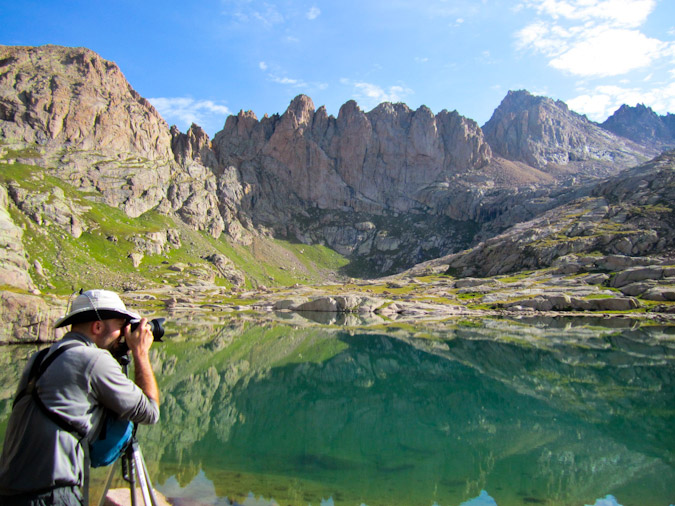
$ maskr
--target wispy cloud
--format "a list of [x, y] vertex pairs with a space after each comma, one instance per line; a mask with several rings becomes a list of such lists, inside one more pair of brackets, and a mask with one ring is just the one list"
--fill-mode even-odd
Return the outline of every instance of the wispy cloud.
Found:
[[205, 128], [217, 119], [221, 120], [221, 125], [223, 117], [232, 113], [227, 106], [221, 105], [209, 100], [197, 100], [187, 97], [157, 97], [148, 99], [152, 105], [156, 108], [163, 118], [170, 123], [174, 123], [182, 129], [187, 129], [193, 122]]
[[376, 84], [343, 78], [340, 80], [341, 84], [352, 87], [352, 95], [362, 108], [367, 109], [374, 107], [383, 102], [402, 102], [415, 91], [403, 85], [394, 85], [384, 88]]
[[301, 18], [312, 21], [318, 18], [321, 14], [320, 8], [314, 5], [305, 11], [297, 8], [291, 4], [272, 1], [265, 1], [239, 0], [221, 0], [222, 9], [221, 13], [225, 16], [231, 18], [238, 23], [245, 24], [257, 23], [267, 28], [273, 28], [296, 21]]
[[271, 74], [267, 77], [273, 82], [278, 84], [287, 85], [293, 87], [305, 87], [306, 83], [303, 80], [286, 77], [281, 77]]
[[563, 19], [585, 22], [604, 22], [614, 25], [629, 27], [637, 27], [643, 24], [656, 5], [656, 0], [525, 0], [522, 5], [536, 9], [538, 14], [549, 16], [556, 20]]
[[313, 20], [319, 17], [321, 13], [321, 11], [318, 7], [314, 6], [312, 6], [308, 12], [306, 14], [307, 19], [312, 20]]
[[322, 82], [309, 82], [300, 78], [295, 78], [287, 76], [285, 71], [277, 65], [271, 65], [263, 61], [258, 64], [261, 71], [265, 73], [266, 77], [269, 81], [277, 84], [295, 89], [302, 90], [305, 94], [315, 90], [321, 90], [326, 89], [328, 85]]
[[269, 2], [252, 2], [249, 0], [220, 0], [223, 7], [223, 14], [230, 16], [237, 21], [241, 23], [259, 22], [268, 27], [284, 23], [285, 19], [284, 15], [278, 10], [277, 6]]

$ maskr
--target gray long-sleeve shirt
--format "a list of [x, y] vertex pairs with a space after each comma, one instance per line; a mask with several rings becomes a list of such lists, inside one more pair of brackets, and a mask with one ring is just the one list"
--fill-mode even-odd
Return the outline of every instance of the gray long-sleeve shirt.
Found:
[[[115, 412], [120, 418], [143, 424], [153, 424], [159, 420], [159, 408], [156, 402], [146, 396], [139, 387], [124, 374], [120, 365], [108, 351], [99, 348], [82, 334], [70, 332], [50, 350], [49, 355], [57, 348], [73, 340], [83, 343], [64, 352], [46, 370], [37, 382], [38, 394], [46, 406], [93, 439], [101, 429], [105, 409]], [[30, 394], [24, 395], [14, 407], [8, 423], [0, 464], [0, 495], [9, 495], [33, 491], [47, 490], [56, 486], [82, 485], [84, 460], [83, 449], [76, 436], [61, 429], [44, 415]], [[25, 388], [34, 356], [26, 366], [19, 384], [18, 392]]]

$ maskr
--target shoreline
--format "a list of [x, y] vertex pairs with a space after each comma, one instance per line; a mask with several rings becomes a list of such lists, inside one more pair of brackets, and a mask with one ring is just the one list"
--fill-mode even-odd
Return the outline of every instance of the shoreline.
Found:
[[[675, 301], [647, 301], [627, 296], [603, 286], [583, 285], [573, 287], [556, 285], [557, 277], [544, 284], [534, 276], [527, 278], [453, 279], [438, 275], [416, 278], [358, 281], [332, 285], [267, 288], [236, 292], [227, 288], [210, 285], [152, 288], [121, 293], [127, 306], [150, 318], [164, 316], [171, 320], [190, 318], [209, 319], [224, 319], [296, 325], [323, 325], [350, 328], [385, 327], [403, 324], [419, 326], [486, 318], [523, 320], [528, 319], [564, 318], [633, 321], [648, 324], [675, 325]], [[53, 329], [53, 322], [65, 312], [69, 298], [5, 292], [2, 296], [7, 316], [7, 306], [20, 313], [19, 318], [5, 323], [5, 331], [0, 337], [0, 344], [39, 344], [57, 341], [65, 331]], [[579, 310], [575, 305], [600, 308]]]

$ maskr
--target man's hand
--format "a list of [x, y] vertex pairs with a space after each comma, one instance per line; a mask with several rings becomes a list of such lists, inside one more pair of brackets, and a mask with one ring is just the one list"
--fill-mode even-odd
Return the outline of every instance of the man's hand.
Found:
[[145, 395], [159, 404], [159, 391], [149, 358], [149, 351], [154, 341], [154, 337], [150, 326], [146, 318], [142, 318], [137, 328], [132, 333], [128, 324], [125, 328], [124, 333], [127, 345], [131, 351], [134, 360], [135, 380], [136, 384], [141, 388]]
[[124, 332], [125, 340], [134, 357], [137, 355], [147, 355], [154, 340], [153, 334], [147, 318], [142, 318], [139, 324], [135, 330], [131, 333], [130, 325], [126, 325]]

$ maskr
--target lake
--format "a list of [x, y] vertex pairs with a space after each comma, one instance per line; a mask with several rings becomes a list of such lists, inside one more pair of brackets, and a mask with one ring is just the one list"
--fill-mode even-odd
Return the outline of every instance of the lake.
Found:
[[[357, 327], [315, 325], [296, 317], [287, 323], [186, 317], [169, 320], [165, 342], [153, 345], [153, 361], [163, 397], [161, 422], [156, 426], [139, 428], [139, 439], [155, 487], [178, 504], [249, 505], [344, 505], [503, 506], [520, 505], [667, 506], [675, 503], [675, 327], [639, 324], [627, 319], [494, 319]], [[0, 431], [4, 434], [14, 389], [23, 364], [35, 347], [7, 346], [0, 348]], [[99, 490], [107, 469], [94, 470], [94, 489]]]

